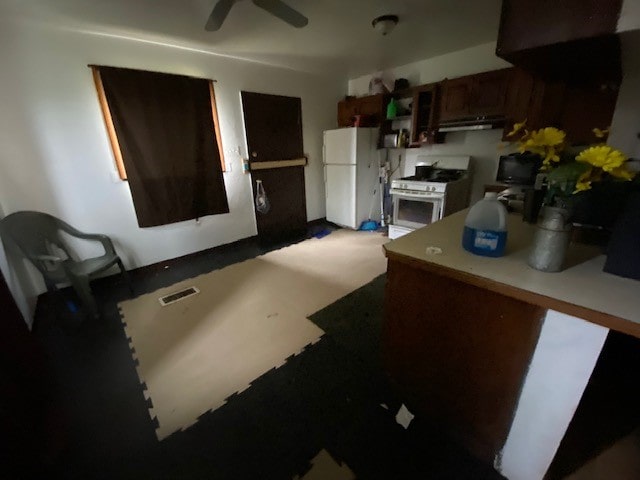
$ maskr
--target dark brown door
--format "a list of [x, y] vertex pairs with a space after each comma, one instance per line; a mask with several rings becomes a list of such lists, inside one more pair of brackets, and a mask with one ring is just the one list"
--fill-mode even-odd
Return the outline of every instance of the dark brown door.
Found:
[[[262, 162], [275, 162], [274, 168], [262, 169], [252, 168], [251, 173], [255, 212], [259, 239], [266, 243], [278, 242], [301, 235], [307, 230], [306, 203], [303, 166], [292, 166], [279, 168], [276, 162], [304, 158], [302, 130], [301, 98], [244, 92], [241, 93], [248, 149], [251, 163], [258, 168]], [[255, 201], [257, 181], [261, 179], [270, 207], [266, 213], [261, 213], [255, 209]]]

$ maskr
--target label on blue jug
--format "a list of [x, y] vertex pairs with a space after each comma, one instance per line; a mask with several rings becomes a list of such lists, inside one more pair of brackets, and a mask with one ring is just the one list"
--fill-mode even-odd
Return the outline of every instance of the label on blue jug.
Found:
[[507, 231], [480, 230], [465, 226], [463, 234], [463, 248], [472, 253], [479, 255], [497, 257], [502, 256], [506, 245]]

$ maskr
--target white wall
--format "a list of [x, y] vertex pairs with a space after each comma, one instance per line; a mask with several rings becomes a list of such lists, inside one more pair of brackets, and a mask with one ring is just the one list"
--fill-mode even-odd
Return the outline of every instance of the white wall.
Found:
[[[250, 177], [242, 173], [240, 159], [246, 152], [239, 91], [245, 90], [302, 97], [304, 147], [309, 156], [309, 165], [305, 170], [308, 220], [324, 217], [324, 189], [322, 167], [322, 130], [335, 127], [336, 105], [347, 84], [340, 79], [326, 78], [164, 45], [55, 29], [31, 23], [27, 24], [0, 24], [0, 136], [0, 201], [6, 214], [19, 210], [30, 209], [44, 211], [60, 217], [81, 230], [104, 233], [112, 237], [128, 268], [138, 267], [230, 242], [256, 234]], [[140, 229], [137, 224], [128, 183], [114, 180], [115, 170], [88, 63], [135, 68], [217, 79], [216, 90], [221, 127], [222, 142], [231, 171], [224, 174], [230, 209], [230, 214], [205, 217], [199, 224], [189, 221], [160, 227]], [[41, 280], [36, 289], [23, 285], [29, 298], [44, 289]]]
[[613, 118], [611, 131], [608, 142], [631, 157], [640, 158], [640, 140], [637, 136], [640, 132], [640, 51], [637, 47], [640, 41], [640, 32], [636, 31], [621, 35], [622, 45], [623, 80], [619, 93]]
[[617, 32], [624, 32], [640, 28], [640, 3], [636, 0], [624, 0], [622, 6], [617, 27]]
[[447, 134], [446, 143], [418, 148], [402, 150], [395, 150], [391, 151], [393, 165], [397, 165], [397, 154], [403, 153], [403, 176], [414, 175], [417, 155], [468, 155], [472, 157], [472, 171], [471, 204], [482, 198], [485, 185], [495, 183], [499, 156], [510, 152], [515, 148], [501, 141], [502, 129], [491, 130], [458, 132], [451, 132]]
[[495, 466], [503, 475], [511, 480], [542, 480], [552, 461], [583, 394], [610, 329], [550, 309], [546, 315], [519, 399], [507, 440], [501, 453], [496, 459]]
[[[400, 78], [406, 78], [412, 86], [440, 81], [446, 78], [453, 78], [483, 72], [513, 66], [495, 55], [496, 42], [492, 42], [476, 46], [393, 68], [382, 72], [383, 80], [392, 87], [395, 79]], [[373, 74], [378, 72], [371, 73], [354, 79], [349, 79], [349, 95], [361, 96], [368, 95], [369, 82]]]

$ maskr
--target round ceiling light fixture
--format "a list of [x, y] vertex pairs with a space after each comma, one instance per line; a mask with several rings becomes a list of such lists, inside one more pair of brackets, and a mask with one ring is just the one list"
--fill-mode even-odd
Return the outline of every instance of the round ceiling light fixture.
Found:
[[398, 15], [383, 15], [378, 17], [377, 17], [372, 21], [372, 25], [374, 29], [384, 36], [389, 34], [393, 30], [397, 24], [399, 20]]

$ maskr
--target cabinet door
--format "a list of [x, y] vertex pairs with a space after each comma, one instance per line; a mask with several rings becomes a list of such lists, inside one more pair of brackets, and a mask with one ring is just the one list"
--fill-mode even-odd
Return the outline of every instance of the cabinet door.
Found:
[[531, 125], [530, 111], [529, 111], [534, 90], [534, 78], [530, 73], [516, 67], [511, 77], [507, 91], [507, 96], [505, 110], [505, 115], [506, 119], [503, 136], [503, 140], [517, 140], [506, 137], [512, 130], [515, 123], [521, 122], [526, 119], [529, 126]]
[[471, 77], [463, 77], [456, 79], [443, 81], [443, 88], [441, 105], [439, 119], [442, 121], [453, 120], [470, 116], [470, 101], [472, 82]]
[[612, 119], [617, 99], [618, 90], [614, 88], [601, 87], [597, 85], [592, 86], [567, 86], [564, 97], [564, 102], [560, 124], [561, 128], [566, 132], [568, 141], [575, 145], [589, 144], [599, 142], [592, 131], [594, 127], [602, 129], [608, 128], [611, 124]]
[[473, 80], [470, 107], [470, 115], [475, 116], [485, 116], [504, 115], [505, 111], [507, 89], [512, 69], [504, 69], [478, 74], [473, 76]]
[[383, 95], [374, 95], [357, 99], [358, 107], [358, 114], [370, 116], [370, 122], [367, 122], [367, 125], [361, 125], [364, 126], [378, 126], [382, 120], [387, 115], [383, 115], [384, 104]]
[[545, 311], [540, 307], [403, 263], [389, 255], [385, 295], [385, 312], [380, 342], [384, 368], [401, 396], [412, 399], [412, 410], [450, 434], [463, 446], [483, 461], [492, 463], [507, 439], [527, 369], [535, 350]]
[[347, 127], [352, 126], [353, 122], [353, 116], [357, 114], [356, 109], [357, 104], [356, 104], [355, 100], [343, 100], [338, 103], [338, 110], [337, 115], [338, 127]]
[[566, 86], [561, 82], [552, 82], [544, 80], [538, 77], [534, 77], [534, 81], [527, 119], [527, 126], [530, 130], [550, 126], [558, 126], [561, 118], [564, 94]]
[[[501, 22], [498, 36], [496, 54], [503, 58], [510, 58], [510, 54], [519, 53], [531, 53], [537, 47], [565, 44], [572, 41], [609, 35], [615, 33], [620, 15], [622, 0], [562, 0], [550, 11], [550, 3], [533, 0], [504, 0], [501, 15]], [[553, 23], [549, 25], [552, 17]]]
[[421, 136], [426, 139], [425, 144], [433, 139], [434, 131], [435, 127], [434, 123], [436, 103], [437, 86], [433, 85], [422, 87], [418, 87], [414, 90], [413, 97], [412, 120], [412, 136], [411, 141], [415, 143], [420, 142]]
[[[588, 78], [603, 80], [619, 80], [622, 74], [620, 52], [620, 40], [616, 34], [619, 23], [625, 16], [624, 10], [631, 10], [638, 7], [622, 8], [623, 0], [565, 0], [558, 2], [531, 0], [503, 0], [496, 51], [496, 55], [517, 66], [523, 67], [549, 79], [561, 79], [582, 82]], [[637, 3], [637, 0], [625, 0], [625, 4]]]

